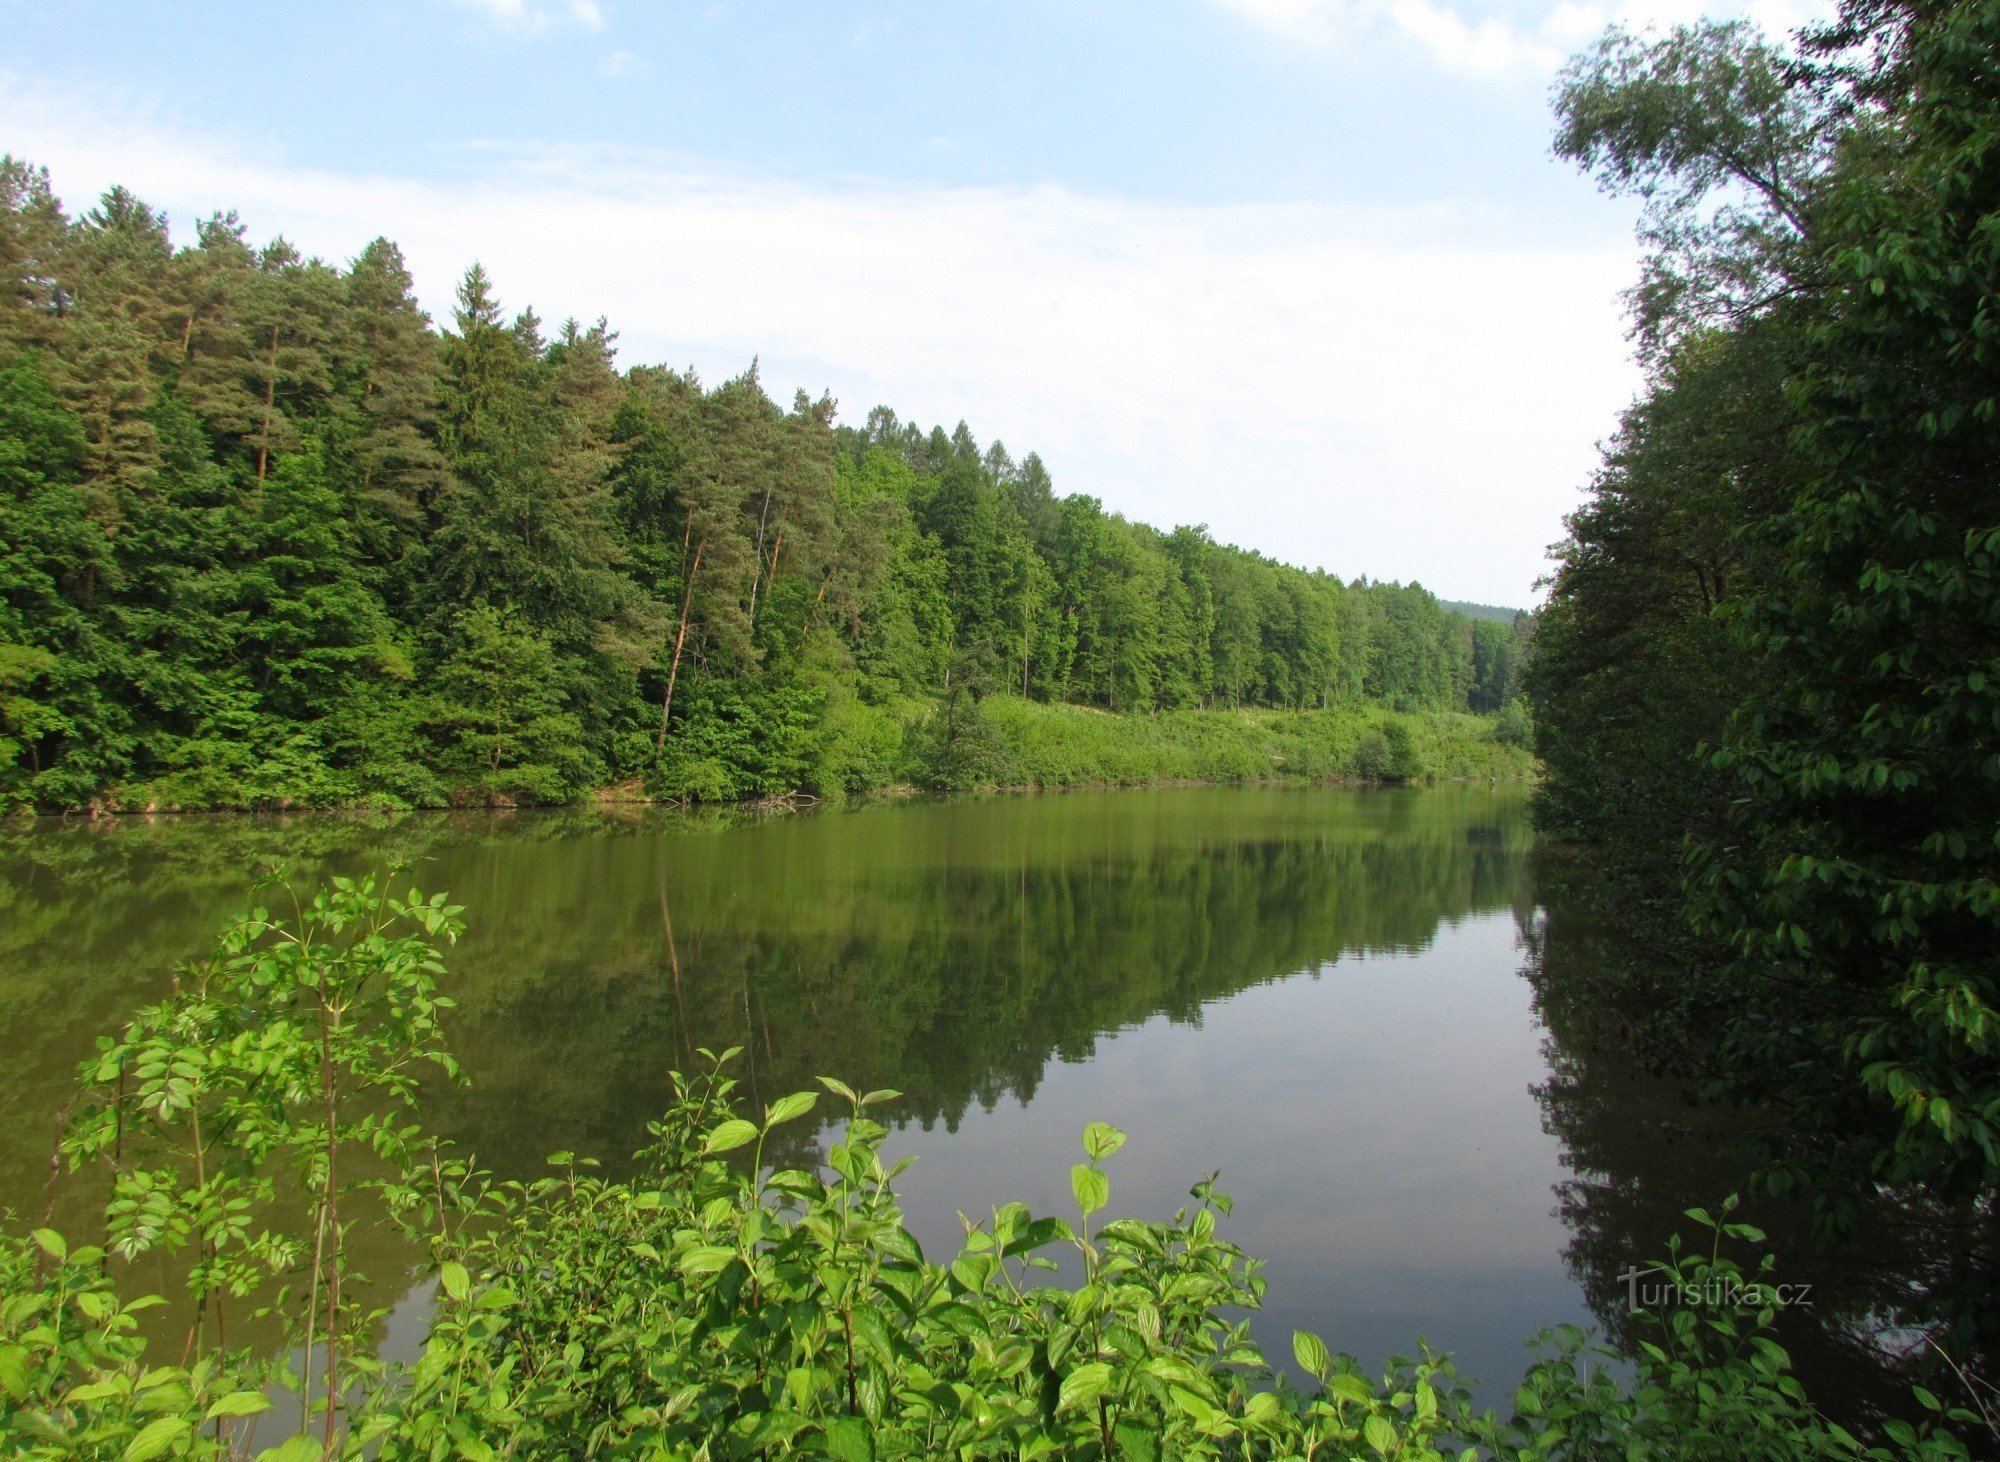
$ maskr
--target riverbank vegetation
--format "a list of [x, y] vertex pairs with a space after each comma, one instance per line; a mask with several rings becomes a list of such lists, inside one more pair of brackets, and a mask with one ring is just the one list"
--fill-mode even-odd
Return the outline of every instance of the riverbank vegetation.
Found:
[[1559, 147], [1612, 189], [1644, 198], [1649, 262], [1632, 299], [1649, 382], [1612, 445], [1588, 503], [1571, 518], [1530, 674], [1542, 758], [1541, 827], [1590, 848], [1631, 944], [1601, 997], [1625, 1013], [1648, 1060], [1730, 1102], [1773, 1190], [1812, 1194], [1830, 1234], [1856, 1236], [1887, 1198], [1938, 1237], [1932, 1280], [1880, 1342], [1893, 1364], [1941, 1371], [1940, 1348], [1988, 1389], [2000, 1378], [2000, 1301], [1990, 1232], [2000, 1180], [2000, 835], [2000, 350], [1993, 302], [2000, 277], [2000, 5], [1843, 5], [1839, 20], [1784, 51], [1740, 25], [1703, 25], [1645, 39], [1615, 33], [1571, 67], [1559, 92]]
[[[1525, 625], [1444, 609], [1427, 590], [1289, 568], [1185, 526], [1163, 533], [1056, 490], [1044, 463], [956, 429], [923, 431], [884, 408], [839, 426], [830, 398], [773, 402], [752, 368], [715, 386], [662, 366], [619, 367], [608, 323], [545, 325], [528, 309], [509, 317], [483, 269], [466, 273], [448, 329], [433, 330], [395, 246], [378, 239], [343, 267], [304, 257], [282, 240], [255, 247], [234, 214], [215, 215], [177, 248], [161, 215], [121, 188], [71, 218], [39, 169], [9, 158], [0, 171], [0, 809], [562, 802], [608, 786], [704, 801], [912, 782], [963, 785], [957, 738], [970, 705], [995, 693], [1128, 715], [1190, 710], [1376, 708], [1420, 715], [1523, 715], [1514, 693]], [[1179, 777], [1191, 760], [1080, 751], [1091, 780]], [[1032, 764], [995, 771], [1000, 782], [1048, 779]], [[1134, 731], [1132, 748], [1175, 741]]]
[[[108, 1187], [102, 1232], [76, 1244], [47, 1226], [0, 1240], [0, 1432], [15, 1456], [222, 1457], [644, 1455], [1445, 1457], [1966, 1457], [1952, 1431], [1979, 1425], [1976, 1412], [1920, 1394], [1925, 1424], [1892, 1423], [1884, 1447], [1870, 1447], [1816, 1414], [1768, 1333], [1778, 1301], [1765, 1268], [1747, 1274], [1722, 1251], [1761, 1237], [1727, 1215], [1689, 1214], [1702, 1242], [1664, 1258], [1630, 1385], [1619, 1385], [1576, 1331], [1549, 1335], [1507, 1418], [1473, 1411], [1447, 1360], [1431, 1355], [1369, 1376], [1307, 1331], [1274, 1363], [1253, 1346], [1241, 1316], [1264, 1292], [1257, 1264], [1226, 1238], [1231, 1204], [1209, 1178], [1169, 1221], [1112, 1215], [1117, 1129], [1091, 1123], [1071, 1174], [1075, 1220], [1004, 1205], [975, 1225], [948, 1263], [926, 1257], [902, 1223], [878, 1110], [894, 1091], [856, 1092], [834, 1078], [747, 1109], [736, 1096], [728, 1051], [681, 1075], [631, 1178], [612, 1182], [569, 1153], [535, 1182], [499, 1183], [422, 1131], [417, 1073], [458, 1074], [446, 1046], [445, 951], [463, 925], [444, 895], [387, 897], [372, 879], [338, 880], [282, 917], [253, 910], [84, 1065], [87, 1090], [62, 1141], [72, 1179]], [[428, 1253], [436, 1304], [417, 1360], [388, 1366], [374, 1352], [382, 1311], [353, 1263], [357, 1227], [397, 1222]], [[149, 1302], [119, 1297], [137, 1264], [165, 1258], [183, 1275], [181, 1356], [152, 1355], [140, 1331]], [[291, 1347], [275, 1360], [228, 1337], [245, 1314], [281, 1318]]]

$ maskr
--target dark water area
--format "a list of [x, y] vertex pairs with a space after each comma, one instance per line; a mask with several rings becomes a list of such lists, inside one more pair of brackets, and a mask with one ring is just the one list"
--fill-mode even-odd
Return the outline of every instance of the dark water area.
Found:
[[[0, 830], [0, 1207], [86, 1235], [104, 1183], [89, 1174], [49, 1181], [51, 1136], [82, 1056], [243, 907], [285, 899], [251, 884], [268, 869], [303, 887], [322, 874], [407, 866], [406, 881], [452, 892], [471, 928], [450, 956], [451, 1040], [470, 1082], [429, 1092], [425, 1120], [502, 1176], [536, 1176], [556, 1148], [622, 1164], [699, 1048], [738, 1047], [743, 1094], [761, 1103], [834, 1074], [859, 1088], [898, 1087], [890, 1150], [919, 1158], [901, 1184], [913, 1229], [933, 1258], [954, 1251], [961, 1222], [1011, 1198], [1066, 1215], [1080, 1128], [1101, 1119], [1131, 1134], [1112, 1166], [1112, 1213], [1169, 1213], [1213, 1169], [1237, 1204], [1227, 1235], [1268, 1262], [1269, 1297], [1254, 1327], [1275, 1360], [1302, 1327], [1371, 1363], [1428, 1339], [1504, 1405], [1537, 1329], [1569, 1321], [1627, 1337], [1621, 1273], [1655, 1255], [1685, 1209], [1741, 1187], [1717, 1122], [1622, 1056], [1592, 1023], [1588, 963], [1604, 917], [1579, 914], [1533, 852], [1524, 795], [1504, 789], [1348, 790], [1220, 788], [866, 805], [797, 815], [692, 817], [654, 810], [40, 824]], [[1877, 1267], [1838, 1271], [1789, 1335], [1805, 1370], [1854, 1397], [1879, 1382]], [[382, 1228], [359, 1236], [399, 1350], [422, 1332], [425, 1288], [410, 1288], [417, 1258]], [[1779, 1241], [1805, 1248], [1801, 1218], [1760, 1214]]]

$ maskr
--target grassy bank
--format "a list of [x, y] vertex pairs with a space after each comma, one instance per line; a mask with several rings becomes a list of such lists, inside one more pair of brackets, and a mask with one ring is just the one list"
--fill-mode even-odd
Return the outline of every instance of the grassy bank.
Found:
[[1496, 719], [1462, 714], [1403, 714], [1365, 705], [1320, 711], [1210, 710], [1120, 716], [1082, 707], [1042, 704], [1009, 697], [989, 697], [972, 708], [943, 708], [914, 732], [917, 765], [911, 780], [939, 788], [1020, 787], [1333, 779], [1414, 781], [1527, 776], [1534, 765], [1528, 751], [1496, 738]]
[[836, 699], [821, 708], [815, 724], [793, 735], [796, 751], [748, 770], [741, 744], [759, 731], [747, 724], [722, 737], [704, 733], [670, 741], [654, 774], [574, 798], [538, 779], [495, 770], [469, 782], [415, 767], [394, 792], [363, 789], [349, 777], [296, 774], [274, 762], [227, 774], [205, 765], [148, 782], [107, 788], [86, 804], [93, 813], [547, 805], [598, 800], [666, 800], [719, 804], [806, 793], [824, 800], [900, 787], [934, 791], [1328, 780], [1411, 782], [1526, 777], [1534, 770], [1523, 729], [1500, 717], [1452, 713], [1401, 713], [1366, 704], [1311, 711], [1190, 710], [1129, 714], [996, 695], [880, 707]]

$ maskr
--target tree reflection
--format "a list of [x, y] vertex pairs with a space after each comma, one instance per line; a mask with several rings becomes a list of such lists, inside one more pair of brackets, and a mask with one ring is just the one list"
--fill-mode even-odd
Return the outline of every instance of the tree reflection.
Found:
[[1620, 969], [1649, 956], [1587, 868], [1555, 852], [1532, 856], [1539, 908], [1521, 913], [1525, 967], [1547, 1035], [1548, 1079], [1537, 1091], [1547, 1129], [1560, 1140], [1571, 1177], [1556, 1190], [1557, 1210], [1571, 1232], [1565, 1259], [1611, 1343], [1629, 1351], [1635, 1342], [1626, 1276], [1662, 1252], [1670, 1235], [1691, 1231], [1686, 1209], [1715, 1206], [1732, 1191], [1745, 1195], [1744, 1216], [1767, 1232], [1782, 1282], [1810, 1285], [1808, 1302], [1782, 1315], [1780, 1331], [1811, 1396], [1834, 1415], [1854, 1423], [1911, 1412], [1908, 1386], [1916, 1380], [1951, 1398], [1970, 1400], [1939, 1347], [1973, 1376], [1992, 1378], [2000, 1320], [1994, 1230], [1988, 1213], [1951, 1213], [1903, 1194], [1865, 1194], [1853, 1232], [1835, 1240], [1817, 1224], [1809, 1204], [1753, 1192], [1759, 1153], [1784, 1142], [1782, 1115], [1736, 1111], [1700, 1102], [1690, 1084], [1651, 1073], [1643, 1049], [1645, 1034], [1621, 1020], [1613, 990]]

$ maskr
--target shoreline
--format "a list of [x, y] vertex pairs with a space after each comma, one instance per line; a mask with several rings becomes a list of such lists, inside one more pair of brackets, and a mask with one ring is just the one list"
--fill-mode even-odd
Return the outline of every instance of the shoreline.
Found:
[[705, 802], [670, 796], [610, 795], [616, 788], [605, 788], [565, 802], [468, 801], [441, 805], [407, 806], [356, 804], [213, 807], [209, 808], [104, 806], [56, 812], [16, 811], [0, 817], [0, 830], [41, 825], [104, 825], [161, 819], [177, 820], [310, 817], [380, 818], [425, 815], [576, 812], [592, 810], [657, 809], [693, 814], [802, 812], [871, 802], [942, 801], [1109, 791], [1280, 788], [1400, 789], [1474, 785], [1484, 780], [1489, 786], [1531, 786], [1541, 775], [1538, 762], [1519, 772], [1389, 779], [1345, 775], [1218, 778], [1099, 779], [978, 785], [964, 788], [925, 788], [909, 783], [893, 783], [833, 795], [799, 792]]

